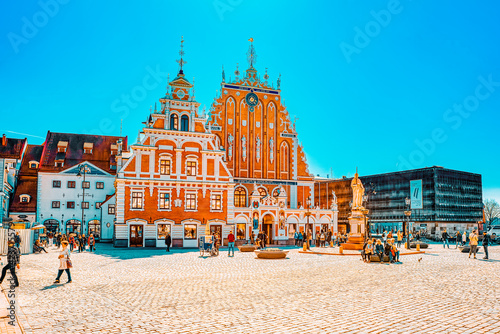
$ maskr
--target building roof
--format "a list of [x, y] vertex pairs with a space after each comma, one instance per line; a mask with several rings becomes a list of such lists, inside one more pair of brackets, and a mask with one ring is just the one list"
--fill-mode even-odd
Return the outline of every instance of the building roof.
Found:
[[[14, 213], [27, 212], [25, 213], [36, 212], [37, 196], [37, 182], [38, 168], [30, 168], [29, 163], [33, 161], [39, 162], [42, 154], [43, 145], [27, 145], [26, 151], [22, 161], [17, 184], [14, 195], [10, 203], [10, 212]], [[28, 203], [24, 202], [21, 202], [20, 195], [24, 194], [29, 195], [30, 199]]]
[[4, 135], [3, 135], [0, 141], [0, 158], [21, 159], [27, 142], [26, 138], [22, 139], [8, 138]]
[[[127, 148], [127, 137], [91, 135], [82, 134], [55, 133], [48, 131], [41, 158], [39, 171], [44, 172], [58, 172], [87, 161], [92, 164], [111, 174], [116, 174], [116, 167], [115, 160], [111, 157], [117, 154], [116, 149], [112, 151], [112, 145], [116, 146], [117, 143], [121, 138], [123, 150]], [[64, 163], [62, 167], [56, 167], [56, 161]], [[92, 152], [84, 152], [84, 146], [88, 150]]]

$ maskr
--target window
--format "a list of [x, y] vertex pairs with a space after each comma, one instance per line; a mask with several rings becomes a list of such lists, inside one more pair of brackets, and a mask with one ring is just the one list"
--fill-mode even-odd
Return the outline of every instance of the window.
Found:
[[170, 120], [170, 130], [178, 130], [178, 116], [176, 114], [172, 114]]
[[63, 167], [64, 163], [62, 162], [56, 162], [55, 165], [55, 167]]
[[189, 117], [187, 115], [183, 115], [181, 118], [181, 131], [189, 131]]
[[59, 180], [54, 180], [53, 183], [53, 188], [60, 188], [61, 186], [61, 181]]
[[246, 238], [246, 224], [237, 224], [237, 236], [236, 234], [237, 240], [245, 240]]
[[159, 196], [159, 209], [170, 209], [170, 194], [168, 193], [160, 193]]
[[196, 194], [186, 194], [185, 209], [188, 210], [196, 210]]
[[89, 202], [82, 202], [82, 209], [89, 209]]
[[23, 203], [29, 203], [31, 198], [31, 196], [26, 194], [22, 194], [21, 196], [20, 194], [20, 202]]
[[157, 228], [158, 232], [158, 239], [165, 239], [167, 235], [167, 234], [171, 233], [171, 225], [169, 224], [158, 224]]
[[213, 194], [211, 197], [211, 209], [214, 210], [222, 210], [222, 195], [220, 194]]
[[196, 162], [194, 161], [187, 161], [187, 175], [190, 176], [195, 176], [196, 174]]
[[29, 167], [30, 169], [34, 169], [38, 168], [39, 163], [35, 161], [30, 161], [29, 163]]
[[108, 214], [110, 215], [114, 215], [115, 213], [115, 204], [109, 204], [108, 207]]
[[96, 182], [96, 189], [104, 189], [104, 182]]
[[87, 154], [92, 154], [93, 147], [93, 143], [84, 143], [83, 149], [84, 147], [84, 153]]
[[267, 196], [267, 190], [264, 188], [258, 188], [258, 189], [260, 196], [261, 199]]
[[67, 184], [67, 188], [75, 188], [76, 186], [76, 182], [74, 181], [68, 181]]
[[143, 194], [140, 192], [132, 192], [132, 209], [142, 209], [143, 207]]
[[100, 202], [96, 202], [95, 204], [95, 208], [98, 209], [100, 209], [102, 205], [102, 203]]
[[171, 162], [172, 161], [163, 159], [164, 160], [160, 160], [160, 174], [163, 175], [170, 175], [171, 171]]
[[73, 201], [68, 201], [67, 204], [67, 209], [74, 209], [75, 207], [75, 202]]
[[246, 207], [246, 191], [243, 187], [239, 187], [235, 189], [234, 196], [234, 203], [235, 207]]
[[192, 240], [197, 238], [197, 225], [195, 224], [185, 224], [184, 227], [184, 239], [190, 239]]
[[90, 182], [88, 181], [82, 181], [82, 188], [85, 189], [90, 189]]
[[52, 201], [52, 208], [60, 208], [60, 201]]

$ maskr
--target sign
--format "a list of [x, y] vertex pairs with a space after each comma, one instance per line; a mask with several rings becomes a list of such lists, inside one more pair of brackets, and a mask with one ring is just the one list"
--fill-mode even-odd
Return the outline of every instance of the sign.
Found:
[[290, 138], [296, 138], [297, 136], [296, 134], [288, 133], [281, 133], [280, 135], [281, 137]]
[[421, 179], [419, 180], [411, 180], [410, 183], [410, 189], [411, 209], [423, 209], [423, 205], [422, 186], [422, 181]]

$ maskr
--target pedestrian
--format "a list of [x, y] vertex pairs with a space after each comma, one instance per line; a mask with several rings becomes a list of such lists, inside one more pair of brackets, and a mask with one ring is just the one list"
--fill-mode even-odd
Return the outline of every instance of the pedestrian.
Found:
[[391, 263], [393, 262], [392, 247], [391, 243], [391, 239], [388, 239], [387, 242], [384, 247], [384, 255], [388, 257], [389, 259], [389, 263]]
[[20, 234], [19, 236], [19, 232], [16, 232], [15, 236], [14, 237], [15, 247], [19, 249], [20, 249], [21, 239]]
[[62, 237], [61, 233], [58, 233], [56, 239], [56, 244], [58, 249], [60, 248], [61, 244]]
[[403, 235], [401, 231], [399, 230], [398, 229], [397, 236], [397, 247], [401, 247], [402, 239], [403, 239]]
[[365, 262], [370, 263], [371, 261], [371, 257], [373, 253], [374, 249], [373, 248], [373, 242], [372, 240], [368, 240], [367, 245], [365, 249]]
[[467, 233], [465, 230], [462, 235], [462, 246], [465, 246], [466, 245], [467, 237]]
[[319, 237], [320, 243], [320, 247], [325, 247], [325, 245], [326, 237], [324, 232], [321, 232], [320, 236]]
[[[231, 230], [228, 236], [228, 257], [231, 256], [235, 257], [234, 256], [234, 253], [235, 237], [232, 231]], [[232, 252], [232, 256], [231, 254]]]
[[85, 250], [85, 246], [87, 242], [86, 241], [87, 237], [86, 239], [85, 234], [81, 234], [83, 235], [80, 235], [79, 242], [79, 251], [80, 253], [84, 251]]
[[95, 250], [95, 239], [93, 235], [94, 234], [90, 234], [88, 239], [88, 243], [90, 252], [96, 251]]
[[449, 240], [449, 234], [448, 234], [446, 229], [445, 228], [442, 234], [443, 246], [444, 249], [446, 244], [447, 245], [449, 250], [449, 243], [448, 238]]
[[482, 244], [484, 249], [485, 255], [486, 256], [482, 259], [488, 259], [489, 256], [488, 251], [488, 247], [491, 241], [491, 239], [490, 235], [488, 235], [486, 230], [484, 230], [483, 233], [483, 237]]
[[299, 239], [298, 234], [300, 234], [296, 231], [295, 230], [294, 237], [294, 242], [295, 246], [298, 246]]
[[399, 262], [399, 258], [400, 252], [394, 243], [394, 239], [393, 238], [391, 243], [392, 249], [393, 261], [395, 262]]
[[255, 233], [252, 229], [251, 234], [251, 236], [250, 241], [252, 245], [255, 243]]
[[474, 259], [476, 259], [477, 248], [478, 242], [478, 237], [476, 233], [476, 230], [473, 230], [469, 237], [469, 246], [470, 244], [469, 259], [472, 253], [474, 255]]
[[332, 232], [329, 230], [326, 235], [326, 242], [329, 248], [331, 246]]
[[459, 244], [461, 241], [461, 236], [460, 231], [457, 231], [456, 234], [456, 249], [457, 249]]
[[384, 261], [384, 247], [382, 244], [380, 239], [379, 238], [376, 242], [375, 250], [374, 252], [379, 258], [381, 263], [385, 262]]
[[71, 283], [72, 281], [71, 277], [70, 268], [72, 268], [72, 263], [70, 259], [70, 252], [68, 248], [68, 242], [66, 241], [62, 241], [61, 246], [62, 244], [62, 251], [61, 249], [60, 254], [58, 257], [60, 261], [60, 265], [59, 267], [58, 274], [54, 282], [54, 284], [60, 283], [60, 278], [64, 270], [66, 272], [68, 279], [67, 283]]
[[7, 270], [10, 270], [12, 277], [14, 280], [15, 287], [19, 287], [19, 282], [15, 271], [16, 267], [20, 270], [20, 254], [19, 249], [15, 246], [15, 242], [9, 239], [8, 244], [7, 263], [2, 270], [2, 273], [0, 279], [0, 284], [2, 283], [6, 275]]
[[369, 243], [370, 240], [365, 240], [361, 253], [362, 260], [365, 262], [367, 262], [367, 247]]
[[71, 234], [70, 234], [68, 242], [69, 242], [70, 251], [73, 251], [73, 249], [75, 245], [75, 239], [73, 235]]
[[299, 247], [303, 247], [304, 234], [303, 232], [299, 232], [298, 235], [298, 245]]
[[170, 250], [170, 246], [172, 241], [170, 233], [167, 233], [166, 238], [165, 236], [166, 252], [169, 252]]

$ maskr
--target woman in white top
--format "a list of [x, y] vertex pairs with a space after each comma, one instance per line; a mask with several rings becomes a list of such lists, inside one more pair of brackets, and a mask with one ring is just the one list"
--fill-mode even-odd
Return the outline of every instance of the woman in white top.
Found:
[[462, 245], [463, 247], [466, 243], [467, 239], [467, 234], [465, 230], [462, 235]]
[[60, 264], [57, 277], [54, 283], [60, 283], [59, 279], [64, 271], [66, 271], [68, 278], [67, 284], [72, 282], [70, 271], [71, 266], [72, 267], [70, 259], [70, 252], [68, 248], [68, 241], [64, 240], [61, 242], [62, 248], [62, 249], [59, 256]]

